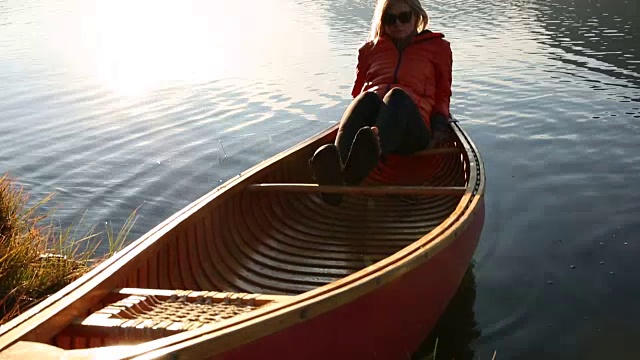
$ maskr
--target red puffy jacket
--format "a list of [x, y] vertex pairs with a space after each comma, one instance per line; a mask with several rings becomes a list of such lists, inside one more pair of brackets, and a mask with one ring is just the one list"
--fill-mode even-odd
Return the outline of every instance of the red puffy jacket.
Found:
[[356, 77], [352, 92], [353, 98], [366, 91], [374, 91], [382, 98], [392, 87], [399, 87], [405, 90], [412, 98], [417, 105], [427, 126], [431, 128], [430, 117], [437, 112], [443, 115], [448, 119], [450, 115], [450, 104], [452, 76], [452, 54], [449, 42], [443, 39], [443, 34], [424, 30], [415, 36], [409, 44], [401, 53], [392, 40], [387, 37], [382, 36], [374, 46], [372, 42], [365, 43], [358, 51], [358, 63], [356, 69]]

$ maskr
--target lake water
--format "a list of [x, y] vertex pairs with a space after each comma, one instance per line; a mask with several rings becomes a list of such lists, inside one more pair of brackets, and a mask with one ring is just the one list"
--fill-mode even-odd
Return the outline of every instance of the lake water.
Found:
[[[55, 218], [63, 224], [80, 221], [100, 228], [107, 221], [117, 229], [137, 207], [139, 216], [130, 238], [135, 238], [225, 180], [337, 122], [349, 101], [356, 49], [366, 36], [374, 1], [356, 0], [145, 1], [101, 0], [18, 1], [0, 0], [0, 173], [9, 172], [36, 199], [54, 191]], [[640, 126], [640, 13], [638, 0], [530, 0], [526, 1], [434, 0], [425, 3], [431, 17], [431, 30], [445, 32], [454, 52], [453, 112], [478, 145], [487, 169], [486, 224], [469, 276], [439, 330], [439, 358], [449, 358], [508, 359], [640, 359], [640, 267], [636, 264], [640, 246]]]

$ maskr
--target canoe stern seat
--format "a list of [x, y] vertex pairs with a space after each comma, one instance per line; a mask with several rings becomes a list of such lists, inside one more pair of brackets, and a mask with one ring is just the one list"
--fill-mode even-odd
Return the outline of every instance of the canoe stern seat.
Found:
[[109, 298], [109, 304], [83, 319], [79, 319], [56, 337], [56, 345], [65, 349], [73, 349], [100, 346], [114, 345], [114, 343], [103, 343], [102, 339], [111, 339], [118, 338], [117, 344], [132, 344], [159, 338], [217, 323], [255, 310], [272, 303], [282, 301], [291, 297], [287, 296], [241, 293], [206, 291], [170, 290], [124, 288], [115, 290]]

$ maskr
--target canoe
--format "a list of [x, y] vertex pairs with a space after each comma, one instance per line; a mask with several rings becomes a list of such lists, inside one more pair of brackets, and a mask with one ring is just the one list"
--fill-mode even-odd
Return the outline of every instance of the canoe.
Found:
[[[316, 148], [335, 139], [336, 125], [232, 178], [174, 214], [85, 275], [0, 328], [0, 358], [33, 358], [44, 355], [71, 358], [169, 358], [252, 359], [264, 356], [281, 359], [373, 358], [407, 359], [426, 338], [451, 299], [471, 261], [483, 227], [485, 175], [479, 151], [457, 121], [451, 121], [452, 139], [441, 147], [410, 155], [389, 157], [359, 186], [320, 186], [313, 183], [308, 161]], [[325, 205], [319, 194], [324, 192], [344, 193], [344, 202], [339, 206]]]

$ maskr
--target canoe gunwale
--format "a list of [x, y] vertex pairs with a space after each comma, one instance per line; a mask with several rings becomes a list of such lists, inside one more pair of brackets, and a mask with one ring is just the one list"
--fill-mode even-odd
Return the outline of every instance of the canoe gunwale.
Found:
[[[468, 184], [453, 213], [433, 230], [418, 240], [385, 259], [334, 282], [295, 296], [285, 301], [230, 320], [213, 327], [184, 332], [165, 338], [127, 347], [119, 347], [118, 357], [152, 357], [164, 355], [173, 351], [198, 352], [206, 351], [210, 355], [218, 354], [260, 337], [329, 311], [390, 282], [425, 262], [454, 241], [467, 227], [473, 218], [477, 207], [484, 195], [484, 168], [476, 147], [457, 123], [452, 123], [451, 127], [465, 147], [462, 155], [470, 166]], [[89, 298], [96, 302], [115, 286], [109, 285], [109, 277], [131, 266], [130, 261], [151, 247], [160, 246], [155, 243], [180, 225], [199, 217], [197, 212], [212, 202], [235, 194], [246, 189], [242, 183], [249, 184], [281, 160], [327, 138], [338, 129], [336, 125], [278, 155], [264, 161], [234, 177], [177, 212], [107, 261], [37, 306], [0, 328], [0, 351], [22, 338], [42, 341], [41, 330], [29, 335], [38, 326], [79, 300]], [[66, 319], [80, 315], [67, 312], [67, 316], [53, 323], [64, 323]], [[1, 337], [13, 329], [19, 330], [11, 339]], [[189, 347], [196, 344], [202, 345], [197, 351]], [[49, 311], [52, 315], [42, 314]], [[54, 324], [50, 329], [55, 330]]]

